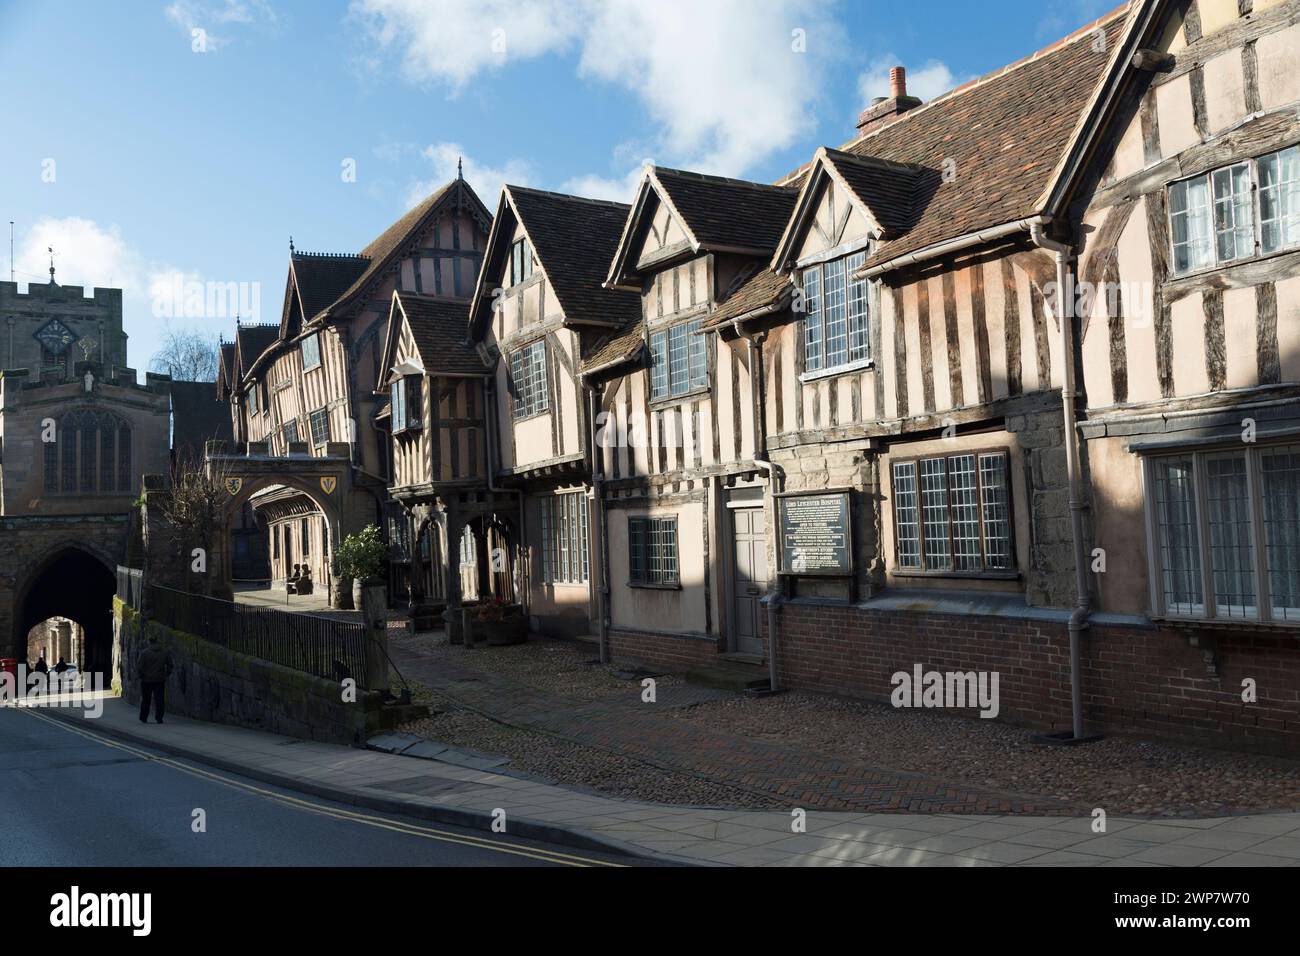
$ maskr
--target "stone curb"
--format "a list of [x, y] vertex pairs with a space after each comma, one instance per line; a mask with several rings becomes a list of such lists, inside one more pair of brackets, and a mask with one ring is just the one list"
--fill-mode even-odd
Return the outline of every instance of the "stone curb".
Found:
[[[488, 812], [450, 806], [435, 806], [407, 801], [394, 797], [386, 798], [357, 788], [337, 787], [217, 757], [202, 751], [128, 732], [119, 728], [99, 725], [89, 729], [106, 736], [158, 750], [173, 756], [197, 761], [211, 767], [298, 792], [352, 806], [491, 832], [492, 815]], [[608, 853], [659, 863], [690, 866], [725, 866], [725, 864], [662, 853], [633, 843], [596, 834], [588, 830], [540, 821], [525, 817], [511, 816], [509, 834], [577, 849]], [[71, 725], [82, 719], [45, 710], [54, 720]]]

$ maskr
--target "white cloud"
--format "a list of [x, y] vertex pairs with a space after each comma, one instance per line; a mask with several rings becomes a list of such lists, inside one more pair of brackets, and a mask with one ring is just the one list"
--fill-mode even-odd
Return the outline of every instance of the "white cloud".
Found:
[[[597, 6], [583, 46], [581, 74], [621, 84], [639, 96], [661, 133], [661, 150], [673, 161], [704, 172], [738, 175], [772, 152], [787, 147], [816, 124], [810, 107], [819, 90], [821, 70], [835, 52], [831, 46], [834, 34], [822, 4], [809, 0], [656, 0], [605, 0]], [[805, 52], [796, 52], [795, 30], [803, 30]]]
[[414, 206], [457, 175], [459, 162], [463, 162], [463, 174], [466, 181], [488, 208], [494, 213], [504, 184], [529, 185], [533, 179], [531, 168], [526, 161], [512, 159], [499, 166], [484, 164], [467, 155], [459, 143], [444, 142], [426, 146], [420, 154], [431, 166], [431, 176], [414, 184], [408, 193], [407, 200], [408, 208]]
[[890, 68], [901, 64], [907, 67], [906, 80], [907, 91], [909, 95], [928, 101], [968, 81], [972, 76], [956, 76], [944, 62], [930, 59], [918, 68], [909, 66], [891, 52], [877, 59], [859, 76], [858, 86], [864, 108], [874, 97], [887, 97], [891, 95], [890, 78]]
[[643, 174], [643, 166], [638, 165], [622, 178], [605, 177], [595, 174], [590, 174], [574, 177], [567, 180], [558, 188], [560, 192], [596, 199], [609, 200], [631, 204]]
[[515, 61], [578, 48], [580, 75], [626, 88], [642, 102], [657, 130], [656, 149], [674, 163], [705, 171], [737, 175], [794, 141], [815, 124], [810, 107], [819, 93], [822, 71], [836, 54], [839, 33], [822, 0], [536, 0], [355, 0], [351, 7], [381, 54], [397, 50], [405, 77], [418, 82], [441, 81], [457, 93], [478, 73]]
[[88, 290], [92, 287], [115, 287], [139, 293], [145, 292], [146, 270], [138, 253], [129, 246], [116, 225], [102, 227], [94, 221], [74, 216], [60, 219], [44, 216], [31, 225], [15, 255], [15, 269], [30, 282], [39, 282], [48, 275], [51, 247], [54, 251], [55, 279], [62, 285], [82, 285]]
[[457, 92], [481, 70], [500, 67], [512, 59], [526, 59], [566, 49], [581, 32], [588, 0], [392, 0], [353, 0], [348, 12], [361, 22], [381, 52], [399, 46], [403, 75], [415, 82], [443, 81]]
[[201, 29], [205, 32], [206, 51], [215, 51], [230, 42], [227, 33], [216, 33], [213, 28], [244, 27], [261, 23], [274, 24], [278, 19], [275, 10], [267, 0], [175, 0], [163, 9], [165, 16], [189, 36], [194, 29]]
[[27, 232], [15, 253], [15, 268], [19, 279], [32, 283], [48, 281], [51, 247], [53, 251], [56, 281], [62, 286], [82, 286], [87, 294], [94, 288], [120, 288], [126, 301], [137, 307], [174, 288], [176, 275], [184, 282], [203, 281], [199, 273], [180, 269], [166, 263], [148, 259], [125, 240], [117, 225], [102, 226], [93, 220], [73, 216], [60, 219], [42, 216]]

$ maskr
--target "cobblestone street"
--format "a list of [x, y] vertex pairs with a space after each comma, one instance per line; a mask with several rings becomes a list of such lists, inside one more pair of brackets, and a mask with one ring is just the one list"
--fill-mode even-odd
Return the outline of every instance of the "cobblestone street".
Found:
[[1086, 747], [1058, 748], [1031, 743], [1029, 731], [992, 721], [898, 711], [886, 706], [796, 692], [755, 699], [690, 685], [673, 676], [657, 676], [655, 704], [642, 703], [640, 679], [623, 679], [594, 662], [594, 647], [533, 637], [527, 645], [499, 648], [449, 646], [440, 632], [408, 636], [393, 632], [392, 655], [403, 675], [443, 713], [402, 728], [408, 732], [509, 757], [513, 770], [613, 795], [665, 803], [759, 808], [789, 806], [869, 812], [994, 813], [1077, 816], [1101, 805], [1109, 812], [1161, 816], [1193, 816], [1300, 807], [1300, 763], [1116, 736]]

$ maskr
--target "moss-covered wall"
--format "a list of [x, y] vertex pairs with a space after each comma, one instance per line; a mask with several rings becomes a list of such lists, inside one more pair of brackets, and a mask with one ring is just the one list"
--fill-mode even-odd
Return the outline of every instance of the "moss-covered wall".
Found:
[[166, 688], [166, 711], [203, 720], [226, 723], [322, 742], [361, 745], [369, 733], [378, 731], [381, 718], [381, 697], [376, 693], [357, 690], [355, 703], [344, 702], [341, 684], [240, 653], [188, 633], [176, 631], [144, 618], [117, 598], [114, 602], [114, 663], [113, 688], [134, 704], [140, 701], [140, 685], [135, 673], [135, 658], [152, 632], [171, 650], [175, 667]]

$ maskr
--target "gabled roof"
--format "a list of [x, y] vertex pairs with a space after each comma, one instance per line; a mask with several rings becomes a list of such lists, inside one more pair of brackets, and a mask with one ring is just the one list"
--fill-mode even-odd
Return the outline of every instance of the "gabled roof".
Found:
[[1059, 159], [1055, 173], [1038, 201], [1047, 214], [1056, 214], [1070, 200], [1070, 193], [1078, 184], [1079, 176], [1101, 141], [1101, 135], [1112, 118], [1120, 92], [1134, 76], [1143, 73], [1133, 65], [1133, 56], [1141, 48], [1157, 45], [1168, 20], [1167, 14], [1178, 7], [1172, 0], [1135, 0], [1121, 39], [1115, 45], [1114, 54], [1102, 80], [1097, 86], [1074, 135]]
[[363, 254], [313, 253], [295, 251], [291, 257], [290, 270], [303, 315], [309, 321], [332, 305], [368, 271], [372, 260]]
[[772, 254], [788, 221], [799, 191], [799, 182], [774, 185], [719, 177], [661, 167], [647, 167], [625, 226], [606, 280], [609, 286], [626, 285], [638, 275], [632, 257], [642, 240], [656, 201], [666, 205], [688, 236], [692, 252], [710, 251], [749, 254], [766, 258]]
[[217, 400], [224, 400], [228, 399], [234, 379], [234, 367], [236, 351], [236, 344], [223, 342], [219, 344], [218, 359], [218, 369], [216, 387]]
[[232, 381], [236, 391], [243, 378], [262, 354], [278, 340], [279, 324], [239, 324], [236, 331], [234, 370]]
[[[865, 265], [870, 267], [944, 241], [1039, 214], [1043, 196], [1119, 43], [1129, 7], [1125, 5], [1042, 51], [971, 82], [907, 112], [880, 128], [872, 129], [842, 147], [844, 153], [923, 167], [914, 195], [911, 215], [898, 234], [879, 243]], [[1099, 27], [1107, 42], [1095, 43]], [[803, 175], [807, 168], [797, 171], [787, 181]]]
[[365, 260], [366, 265], [344, 290], [316, 313], [304, 311], [309, 323], [326, 322], [341, 315], [377, 281], [387, 274], [413, 236], [420, 232], [444, 204], [453, 203], [470, 207], [485, 224], [490, 220], [490, 213], [464, 179], [457, 178], [440, 188], [401, 217], [362, 250], [356, 258]]
[[389, 380], [401, 323], [410, 328], [418, 356], [426, 374], [449, 376], [487, 376], [492, 371], [468, 338], [469, 303], [467, 299], [394, 291], [380, 379], [382, 384]]
[[843, 189], [870, 225], [873, 239], [886, 240], [904, 235], [913, 222], [914, 211], [939, 182], [941, 176], [918, 165], [898, 163], [821, 146], [815, 154], [794, 209], [772, 259], [772, 268], [784, 272], [791, 267], [801, 239], [817, 209], [825, 184], [833, 182]]
[[566, 322], [621, 327], [640, 320], [640, 297], [634, 292], [603, 288], [606, 267], [616, 247], [630, 208], [624, 204], [507, 185], [503, 190], [470, 311], [476, 328], [482, 328], [494, 300], [494, 283], [509, 254], [516, 223], [522, 226], [562, 309]]
[[623, 329], [610, 331], [593, 342], [580, 361], [579, 370], [582, 375], [593, 375], [603, 371], [607, 371], [639, 357], [645, 344], [642, 329], [639, 322]]
[[172, 413], [172, 450], [180, 457], [185, 457], [192, 463], [202, 460], [206, 441], [212, 439], [229, 441], [233, 439], [233, 429], [229, 403], [213, 397], [214, 383], [173, 381], [170, 386]]
[[788, 274], [774, 272], [763, 264], [750, 271], [742, 274], [702, 325], [706, 329], [717, 329], [739, 318], [754, 318], [783, 309], [789, 302], [794, 287]]

